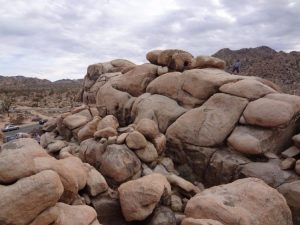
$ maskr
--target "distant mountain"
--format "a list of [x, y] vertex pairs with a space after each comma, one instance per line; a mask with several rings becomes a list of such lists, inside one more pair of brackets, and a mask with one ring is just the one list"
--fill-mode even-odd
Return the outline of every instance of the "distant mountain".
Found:
[[241, 75], [258, 76], [272, 81], [281, 86], [283, 89], [285, 91], [292, 94], [300, 94], [300, 52], [293, 51], [289, 53], [281, 52], [283, 51], [278, 52], [269, 47], [265, 46], [254, 48], [245, 48], [238, 50], [231, 50], [227, 48], [222, 49], [212, 55], [226, 61], [226, 71], [231, 72], [232, 66], [237, 59], [241, 59]]
[[64, 79], [52, 82], [46, 79], [42, 79], [29, 77], [19, 76], [21, 75], [15, 76], [1, 76], [0, 74], [0, 91], [2, 92], [9, 91], [30, 90], [51, 89], [63, 88], [65, 89], [74, 88], [78, 89], [81, 87], [83, 80], [81, 79], [74, 80], [68, 79]]

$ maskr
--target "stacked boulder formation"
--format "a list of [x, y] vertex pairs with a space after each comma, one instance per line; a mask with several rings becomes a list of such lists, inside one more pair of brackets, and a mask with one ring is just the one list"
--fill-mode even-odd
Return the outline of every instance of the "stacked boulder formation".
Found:
[[[194, 57], [190, 53], [180, 50], [156, 50], [148, 53], [146, 57], [150, 63], [138, 65], [126, 60], [119, 59], [89, 66], [80, 95], [84, 105], [47, 122], [43, 127], [44, 133], [41, 137], [40, 146], [29, 139], [20, 139], [3, 145], [0, 154], [0, 210], [0, 224], [74, 224], [133, 225], [137, 224], [150, 225], [300, 225], [300, 150], [299, 125], [300, 97], [281, 93], [279, 88], [271, 82], [260, 78], [232, 75], [224, 72], [225, 62], [219, 59], [207, 56]], [[33, 213], [21, 204], [35, 205]], [[35, 190], [31, 197], [28, 193], [27, 186]], [[20, 186], [27, 187], [14, 196]], [[20, 204], [6, 204], [18, 200]], [[43, 184], [46, 188], [47, 194], [43, 192]]]

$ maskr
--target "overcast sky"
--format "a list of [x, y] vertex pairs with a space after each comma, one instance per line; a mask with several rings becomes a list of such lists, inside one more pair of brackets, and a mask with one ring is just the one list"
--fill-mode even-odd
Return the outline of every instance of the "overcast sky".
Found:
[[0, 0], [0, 75], [17, 75], [34, 76], [54, 80], [66, 78], [82, 78], [86, 72], [86, 68], [89, 64], [106, 61], [117, 58], [125, 58], [137, 63], [146, 62], [145, 55], [149, 50], [156, 49], [177, 48], [189, 51], [195, 55], [212, 54], [222, 48], [238, 49], [266, 45], [278, 50], [289, 51], [295, 50], [300, 52], [300, 0], [159, 0]]

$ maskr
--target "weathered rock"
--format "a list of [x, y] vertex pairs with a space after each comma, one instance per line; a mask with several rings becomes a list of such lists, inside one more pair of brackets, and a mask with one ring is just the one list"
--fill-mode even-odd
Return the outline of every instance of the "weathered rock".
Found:
[[147, 219], [146, 224], [149, 225], [176, 225], [176, 219], [174, 213], [169, 208], [162, 206], [160, 206], [156, 208], [153, 213], [149, 219]]
[[250, 100], [255, 100], [264, 96], [271, 93], [275, 93], [276, 91], [268, 86], [254, 79], [245, 79], [232, 83], [228, 83], [221, 86], [220, 89], [221, 92], [237, 96], [246, 98]]
[[244, 112], [243, 116], [247, 124], [256, 125], [264, 127], [277, 127], [284, 128], [289, 124], [293, 117], [295, 112], [292, 106], [288, 103], [276, 100], [266, 98], [262, 98], [249, 103]]
[[146, 119], [141, 119], [138, 123], [136, 127], [136, 130], [145, 136], [148, 140], [152, 140], [159, 135], [159, 132], [158, 125], [152, 120], [145, 118]]
[[182, 225], [223, 225], [223, 223], [218, 222], [220, 221], [209, 219], [200, 219], [188, 218], [184, 218], [181, 224]]
[[124, 133], [120, 134], [117, 138], [116, 143], [119, 144], [124, 144], [127, 136], [129, 134], [127, 133]]
[[49, 120], [43, 125], [42, 130], [46, 132], [50, 132], [54, 130], [56, 128], [57, 124], [57, 119], [53, 118], [55, 119], [51, 119]]
[[134, 150], [146, 148], [147, 144], [147, 140], [145, 138], [140, 132], [136, 131], [129, 133], [127, 137], [126, 138], [126, 144], [129, 148]]
[[57, 203], [56, 205], [59, 209], [60, 212], [58, 218], [54, 224], [52, 225], [90, 225], [95, 224], [101, 225], [98, 223], [94, 221], [97, 221], [97, 214], [93, 208], [85, 205], [72, 205], [72, 206], [62, 203]]
[[104, 153], [101, 158], [101, 164], [99, 169], [102, 174], [111, 178], [117, 182], [123, 182], [131, 177], [141, 170], [141, 163], [140, 161], [132, 151], [125, 146], [127, 145], [109, 145]]
[[290, 182], [297, 179], [297, 177], [293, 174], [287, 171], [285, 171], [281, 170], [279, 163], [273, 162], [252, 162], [242, 166], [242, 168], [240, 172], [240, 176], [241, 178], [248, 177], [254, 177], [258, 178], [262, 180], [272, 187], [276, 188], [280, 185], [286, 182]]
[[157, 174], [150, 174], [152, 175], [145, 176], [136, 180], [129, 181], [121, 185], [118, 190], [120, 195], [120, 200], [122, 211], [124, 216], [127, 221], [132, 221], [136, 220], [140, 221], [143, 220], [151, 214], [157, 204], [160, 200], [164, 193], [170, 193], [171, 189], [170, 185], [164, 176]]
[[25, 225], [30, 222], [43, 211], [49, 207], [54, 206], [59, 199], [63, 192], [63, 186], [57, 173], [47, 170], [39, 173], [35, 175], [21, 179], [15, 183], [11, 185], [7, 186], [0, 185], [0, 199], [1, 197], [0, 206], [0, 220], [2, 224], [21, 225]]
[[289, 143], [290, 138], [293, 134], [294, 127], [292, 126], [285, 129], [269, 129], [251, 126], [236, 126], [236, 127], [227, 140], [228, 141], [228, 145], [236, 151], [246, 154], [255, 155], [262, 154], [267, 152], [280, 153]]
[[96, 103], [98, 111], [100, 116], [103, 117], [107, 115], [114, 115], [118, 120], [121, 126], [126, 126], [126, 124], [130, 123], [131, 119], [130, 114], [132, 106], [135, 100], [136, 99], [129, 94], [115, 89], [114, 89], [110, 83], [107, 83], [101, 87], [97, 93], [96, 99]]
[[150, 82], [156, 78], [157, 74], [157, 66], [152, 64], [143, 64], [141, 65], [135, 66], [134, 68], [123, 75], [118, 77], [113, 83], [113, 87], [118, 90], [126, 92], [133, 96], [137, 97], [142, 94], [146, 91], [146, 88]]
[[154, 50], [149, 52], [146, 54], [146, 56], [147, 60], [151, 63], [157, 65], [158, 63], [158, 58], [160, 54], [162, 51], [163, 50]]
[[84, 165], [81, 160], [76, 157], [68, 157], [64, 159], [58, 160], [54, 158], [50, 157], [34, 157], [34, 163], [36, 171], [53, 170], [59, 174], [62, 183], [64, 187], [64, 192], [60, 200], [67, 203], [71, 203], [73, 201], [79, 190], [83, 189], [86, 185], [87, 175]]
[[167, 142], [166, 138], [164, 134], [159, 134], [153, 141], [153, 143], [159, 155], [163, 152], [164, 152], [166, 148], [166, 144]]
[[134, 119], [134, 123], [138, 123], [141, 119], [147, 118], [155, 121], [158, 125], [160, 131], [164, 133], [169, 126], [181, 115], [187, 111], [181, 107], [173, 100], [167, 97], [160, 95], [150, 95], [149, 93], [145, 93], [137, 98], [132, 108], [131, 115]]
[[59, 211], [58, 207], [54, 206], [47, 209], [40, 213], [29, 225], [49, 225], [54, 223], [57, 219], [59, 215]]
[[89, 122], [79, 130], [77, 135], [78, 137], [79, 142], [81, 142], [85, 140], [93, 137], [95, 132], [96, 132], [98, 123], [102, 119], [98, 116], [95, 116], [92, 121]]
[[95, 138], [106, 138], [111, 137], [119, 135], [118, 134], [116, 129], [111, 127], [107, 127], [105, 128], [104, 128], [95, 132], [94, 135]]
[[187, 193], [192, 196], [196, 194], [201, 192], [201, 191], [198, 187], [194, 185], [190, 182], [186, 180], [181, 177], [174, 174], [169, 174], [171, 175], [167, 175], [167, 180], [173, 185], [178, 187]]
[[171, 197], [171, 209], [175, 212], [182, 212], [183, 206], [181, 198], [177, 195], [172, 194]]
[[293, 135], [292, 139], [294, 143], [295, 146], [299, 148], [300, 148], [300, 134], [298, 134], [294, 136]]
[[92, 196], [96, 196], [101, 193], [105, 192], [108, 188], [108, 186], [104, 177], [93, 167], [88, 164], [85, 166], [88, 168], [87, 181], [87, 185], [86, 185], [88, 193]]
[[[292, 225], [292, 218], [290, 210], [287, 205], [285, 200], [282, 195], [277, 192], [276, 190], [271, 188], [262, 181], [254, 178], [244, 179], [238, 180], [230, 184], [218, 186], [207, 189], [194, 197], [187, 204], [185, 211], [185, 216], [199, 219], [203, 218], [216, 220], [226, 225], [238, 224], [243, 225], [257, 224], [260, 225]], [[272, 205], [268, 203], [272, 201]]]
[[296, 159], [294, 158], [287, 158], [285, 159], [281, 162], [280, 167], [282, 170], [286, 170], [293, 169], [295, 165], [296, 161]]
[[216, 68], [224, 70], [225, 68], [225, 61], [222, 60], [218, 58], [209, 56], [197, 56], [194, 63], [192, 65], [193, 68], [200, 68], [198, 69], [207, 68]]
[[281, 155], [286, 158], [294, 157], [298, 157], [296, 156], [300, 155], [300, 150], [299, 148], [295, 146], [291, 146], [291, 147], [282, 152]]
[[112, 198], [108, 196], [98, 196], [92, 200], [92, 204], [96, 211], [98, 215], [98, 220], [104, 225], [126, 225], [127, 223], [124, 218], [122, 213], [120, 204], [118, 200], [119, 199]]
[[221, 145], [225, 139], [230, 133], [239, 119], [241, 114], [248, 102], [246, 99], [225, 94], [215, 94], [206, 102], [201, 107], [193, 109], [184, 114], [175, 121], [168, 129], [166, 135], [169, 142], [178, 143], [180, 148], [182, 148], [181, 142], [204, 147]]
[[50, 143], [47, 147], [47, 152], [50, 153], [55, 153], [59, 151], [63, 148], [67, 146], [67, 143], [63, 141], [59, 140], [55, 140], [54, 142]]
[[148, 163], [154, 161], [158, 158], [158, 154], [153, 144], [149, 142], [148, 142], [146, 147], [142, 149], [135, 150], [135, 154], [144, 162]]
[[68, 116], [63, 119], [63, 124], [64, 124], [71, 130], [80, 127], [84, 126], [86, 124], [92, 119], [90, 114], [88, 110], [85, 110], [78, 113], [74, 114]]
[[79, 158], [84, 162], [88, 163], [97, 169], [99, 169], [102, 156], [106, 149], [106, 144], [103, 144], [93, 139], [88, 139], [82, 142], [81, 141], [80, 147]]
[[[210, 159], [209, 163], [205, 171], [204, 179], [204, 183], [208, 186], [210, 187], [216, 185], [228, 183], [233, 181], [237, 178], [241, 166], [246, 164], [250, 162], [250, 160], [243, 156], [239, 154], [223, 149], [220, 149], [214, 153]], [[197, 170], [195, 172], [197, 175]]]
[[116, 117], [112, 115], [108, 115], [106, 116], [98, 123], [97, 130], [99, 130], [109, 127], [116, 129], [119, 127], [119, 123]]
[[43, 148], [46, 148], [50, 143], [54, 142], [56, 134], [55, 136], [55, 133], [51, 132], [47, 132], [45, 133], [42, 135], [41, 135], [40, 139], [40, 143]]

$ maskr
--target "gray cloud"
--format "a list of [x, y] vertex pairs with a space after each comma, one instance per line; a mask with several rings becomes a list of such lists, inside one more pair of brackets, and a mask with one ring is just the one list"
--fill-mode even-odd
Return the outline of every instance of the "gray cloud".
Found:
[[227, 0], [151, 0], [130, 0], [126, 1], [118, 0], [63, 0], [59, 1], [43, 0], [16, 0], [12, 1], [0, 0], [0, 74], [7, 75], [21, 74], [31, 76], [37, 76], [54, 80], [64, 78], [83, 78], [87, 65], [116, 58], [126, 58], [137, 63], [145, 62], [145, 55], [149, 50], [159, 48], [178, 48], [190, 51], [193, 55], [211, 54], [222, 48], [238, 49], [245, 47], [254, 47], [262, 45], [267, 45], [277, 50], [289, 51], [294, 50], [300, 50], [300, 4], [299, 0], [260, 0], [256, 1], [244, 0], [231, 1]]

